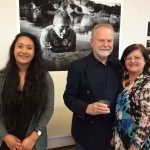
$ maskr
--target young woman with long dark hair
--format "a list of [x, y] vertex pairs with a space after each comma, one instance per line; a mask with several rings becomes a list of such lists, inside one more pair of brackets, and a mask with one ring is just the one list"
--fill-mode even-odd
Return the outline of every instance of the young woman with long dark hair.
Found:
[[3, 70], [0, 71], [0, 150], [24, 150], [28, 149], [37, 150], [42, 150], [46, 149], [47, 143], [47, 133], [46, 126], [48, 122], [52, 115], [54, 107], [54, 87], [53, 82], [51, 77], [44, 67], [44, 62], [42, 57], [42, 53], [40, 44], [37, 38], [33, 35], [29, 33], [24, 32], [17, 35], [11, 45], [9, 53], [10, 57], [6, 66]]

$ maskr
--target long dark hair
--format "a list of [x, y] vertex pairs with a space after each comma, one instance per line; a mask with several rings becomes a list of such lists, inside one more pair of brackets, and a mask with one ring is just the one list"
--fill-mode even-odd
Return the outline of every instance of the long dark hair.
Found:
[[17, 113], [16, 110], [16, 91], [18, 91], [18, 88], [20, 83], [20, 79], [18, 71], [18, 67], [14, 56], [14, 51], [15, 45], [18, 39], [23, 36], [30, 38], [33, 42], [34, 43], [35, 53], [33, 58], [28, 68], [25, 79], [25, 83], [23, 88], [25, 104], [25, 110], [24, 110], [27, 116], [32, 118], [34, 123], [36, 123], [37, 122], [39, 118], [41, 113], [46, 106], [46, 99], [47, 101], [46, 94], [46, 71], [44, 63], [42, 56], [42, 52], [40, 44], [38, 40], [35, 36], [31, 34], [26, 32], [22, 32], [17, 35], [16, 36], [10, 47], [9, 54], [9, 59], [5, 69], [2, 71], [6, 72], [6, 77], [1, 97], [2, 103], [2, 107], [1, 113], [2, 117], [0, 116], [4, 124], [8, 131], [10, 131], [16, 128]]
[[150, 66], [149, 51], [141, 44], [132, 44], [128, 46], [123, 52], [121, 59], [122, 65], [123, 63], [124, 71], [124, 79], [128, 78], [128, 71], [126, 67], [125, 66], [125, 58], [132, 52], [138, 50], [140, 50], [142, 55], [143, 55], [144, 59], [146, 63], [143, 70], [143, 74], [148, 74], [148, 75], [150, 74], [149, 71]]

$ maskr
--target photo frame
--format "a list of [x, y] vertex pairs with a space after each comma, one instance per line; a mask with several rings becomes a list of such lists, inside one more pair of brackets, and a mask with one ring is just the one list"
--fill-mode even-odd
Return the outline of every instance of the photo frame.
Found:
[[[48, 71], [67, 71], [69, 64], [73, 61], [81, 58], [91, 53], [92, 49], [90, 45], [91, 31], [94, 25], [100, 23], [111, 23], [114, 28], [115, 32], [114, 49], [112, 53], [113, 56], [118, 57], [119, 53], [119, 45], [120, 41], [119, 40], [120, 35], [121, 17], [122, 1], [116, 1], [110, 0], [108, 1], [94, 0], [93, 1], [87, 0], [41, 0], [43, 1], [37, 0], [19, 0], [20, 20], [20, 32], [29, 32], [37, 36], [37, 37], [41, 42], [41, 36], [43, 29], [49, 26], [53, 26], [53, 20], [55, 15], [60, 11], [66, 11], [71, 19], [70, 27], [76, 34], [75, 51], [71, 51], [54, 52], [50, 50], [44, 51], [43, 49], [43, 55], [45, 62]], [[62, 42], [63, 43], [67, 42], [68, 39]], [[59, 45], [61, 42], [57, 42]], [[68, 44], [69, 46], [69, 41]]]
[[150, 40], [147, 40], [146, 44], [146, 48], [150, 51]]
[[150, 21], [148, 21], [147, 34], [147, 36], [150, 36]]

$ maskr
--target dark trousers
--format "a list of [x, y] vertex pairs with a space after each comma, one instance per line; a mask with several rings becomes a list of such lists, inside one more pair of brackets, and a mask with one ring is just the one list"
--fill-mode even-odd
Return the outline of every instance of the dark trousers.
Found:
[[[79, 144], [77, 143], [75, 144], [76, 150], [87, 150], [85, 149]], [[115, 150], [115, 148], [111, 146], [112, 145], [108, 143], [106, 150]]]
[[85, 150], [80, 144], [76, 143], [75, 145], [76, 149], [77, 150]]

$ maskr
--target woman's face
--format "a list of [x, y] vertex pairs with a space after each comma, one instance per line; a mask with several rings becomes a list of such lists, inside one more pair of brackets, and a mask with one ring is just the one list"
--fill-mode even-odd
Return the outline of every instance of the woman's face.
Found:
[[143, 72], [144, 67], [146, 63], [144, 58], [140, 50], [136, 50], [132, 52], [125, 58], [125, 65], [127, 69], [129, 72], [130, 73], [139, 74]]
[[14, 51], [14, 55], [16, 62], [18, 66], [22, 65], [26, 65], [29, 66], [33, 58], [35, 53], [35, 49], [33, 41], [29, 38], [25, 36], [23, 36], [19, 38], [18, 39], [15, 45]]

